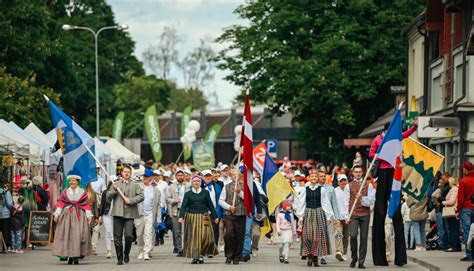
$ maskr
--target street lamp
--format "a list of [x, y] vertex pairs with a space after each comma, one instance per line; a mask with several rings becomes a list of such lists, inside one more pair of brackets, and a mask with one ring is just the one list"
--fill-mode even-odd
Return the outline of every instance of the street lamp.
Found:
[[95, 57], [96, 91], [96, 135], [99, 139], [100, 134], [99, 113], [99, 84], [98, 63], [98, 37], [101, 32], [109, 29], [126, 30], [130, 27], [126, 24], [122, 24], [113, 26], [108, 26], [100, 28], [96, 33], [93, 29], [86, 27], [72, 25], [64, 24], [61, 28], [66, 31], [73, 30], [86, 30], [92, 33], [94, 37], [95, 45]]

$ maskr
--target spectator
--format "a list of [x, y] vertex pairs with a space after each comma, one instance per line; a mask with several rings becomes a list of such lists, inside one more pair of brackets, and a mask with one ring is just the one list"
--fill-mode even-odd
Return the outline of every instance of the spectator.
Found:
[[[3, 235], [4, 240], [7, 247], [9, 250], [11, 247], [10, 223], [11, 213], [10, 211], [13, 207], [13, 201], [11, 193], [5, 186], [4, 188], [0, 188], [0, 229]], [[2, 251], [5, 252], [7, 251]]]
[[24, 252], [22, 248], [22, 243], [23, 231], [25, 224], [25, 219], [23, 207], [24, 199], [22, 196], [19, 196], [17, 202], [17, 203], [12, 210], [13, 210], [11, 221], [12, 229], [12, 244], [13, 252], [22, 254]]
[[428, 204], [428, 194], [425, 194], [421, 201], [417, 202], [415, 199], [411, 198], [408, 199], [407, 203], [410, 208], [410, 218], [412, 221], [413, 233], [415, 240], [416, 247], [414, 251], [425, 251], [426, 239], [426, 234], [425, 229], [426, 221], [428, 217], [427, 202]]
[[37, 176], [33, 177], [33, 186], [34, 194], [37, 204], [37, 209], [40, 210], [45, 211], [47, 210], [48, 200], [49, 202], [48, 193], [42, 188], [43, 182], [43, 178], [40, 176]]
[[414, 240], [412, 228], [412, 221], [410, 218], [410, 209], [408, 206], [407, 201], [409, 197], [407, 194], [403, 194], [403, 203], [401, 209], [401, 211], [404, 223], [404, 233], [406, 246], [407, 250], [412, 248], [413, 241], [411, 240]]
[[[473, 164], [470, 162], [465, 162], [463, 165], [463, 171], [464, 177], [460, 181], [458, 193], [457, 206], [456, 210], [457, 214], [457, 218], [459, 218], [463, 231], [463, 236], [468, 236], [471, 224], [474, 220], [474, 205], [471, 201], [471, 198], [474, 194], [474, 175]], [[462, 261], [473, 261], [472, 252], [471, 248], [467, 246], [467, 239], [469, 238], [464, 238], [464, 243], [466, 246], [466, 253], [465, 257], [460, 260]]]
[[446, 200], [441, 203], [445, 206], [443, 209], [443, 216], [447, 225], [448, 247], [447, 252], [461, 251], [460, 241], [459, 236], [459, 221], [455, 217], [455, 213], [454, 208], [457, 200], [458, 190], [458, 180], [452, 176], [449, 180], [449, 184], [451, 188], [449, 192], [446, 197]]
[[444, 206], [442, 202], [446, 200], [446, 196], [450, 190], [450, 186], [447, 180], [451, 177], [449, 173], [444, 173], [437, 183], [438, 188], [432, 193], [431, 200], [432, 205], [435, 210], [435, 217], [437, 226], [438, 236], [438, 249], [443, 250], [447, 249], [448, 240], [447, 233], [448, 227], [446, 223], [446, 219], [442, 215], [442, 211]]

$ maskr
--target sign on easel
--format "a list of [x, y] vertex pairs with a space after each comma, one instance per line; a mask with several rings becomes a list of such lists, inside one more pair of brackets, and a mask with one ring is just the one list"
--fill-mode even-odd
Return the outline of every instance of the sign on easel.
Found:
[[47, 211], [31, 211], [30, 214], [29, 226], [28, 227], [27, 241], [26, 248], [31, 244], [36, 244], [34, 243], [43, 244], [48, 244], [48, 249], [51, 249], [52, 225], [52, 213]]

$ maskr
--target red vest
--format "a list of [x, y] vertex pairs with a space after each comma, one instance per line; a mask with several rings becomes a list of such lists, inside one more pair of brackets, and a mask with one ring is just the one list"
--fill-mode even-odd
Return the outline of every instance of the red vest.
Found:
[[[357, 202], [353, 213], [352, 216], [356, 217], [360, 217], [369, 216], [370, 214], [370, 207], [366, 207], [361, 204], [363, 196], [367, 196], [368, 192], [368, 187], [369, 183], [367, 180], [361, 192], [361, 196]], [[349, 213], [350, 211], [356, 198], [356, 196], [359, 191], [360, 187], [358, 183], [354, 179], [349, 185], [350, 194], [349, 205]]]

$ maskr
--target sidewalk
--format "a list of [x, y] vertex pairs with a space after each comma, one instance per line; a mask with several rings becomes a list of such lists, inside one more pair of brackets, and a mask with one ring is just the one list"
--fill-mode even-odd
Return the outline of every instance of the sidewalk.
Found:
[[430, 270], [435, 271], [441, 271], [445, 270], [450, 271], [455, 271], [468, 270], [468, 267], [474, 263], [462, 262], [459, 260], [464, 257], [464, 252], [451, 252], [449, 253], [441, 251], [432, 251], [416, 252], [411, 250], [407, 252], [408, 260], [416, 263]]

